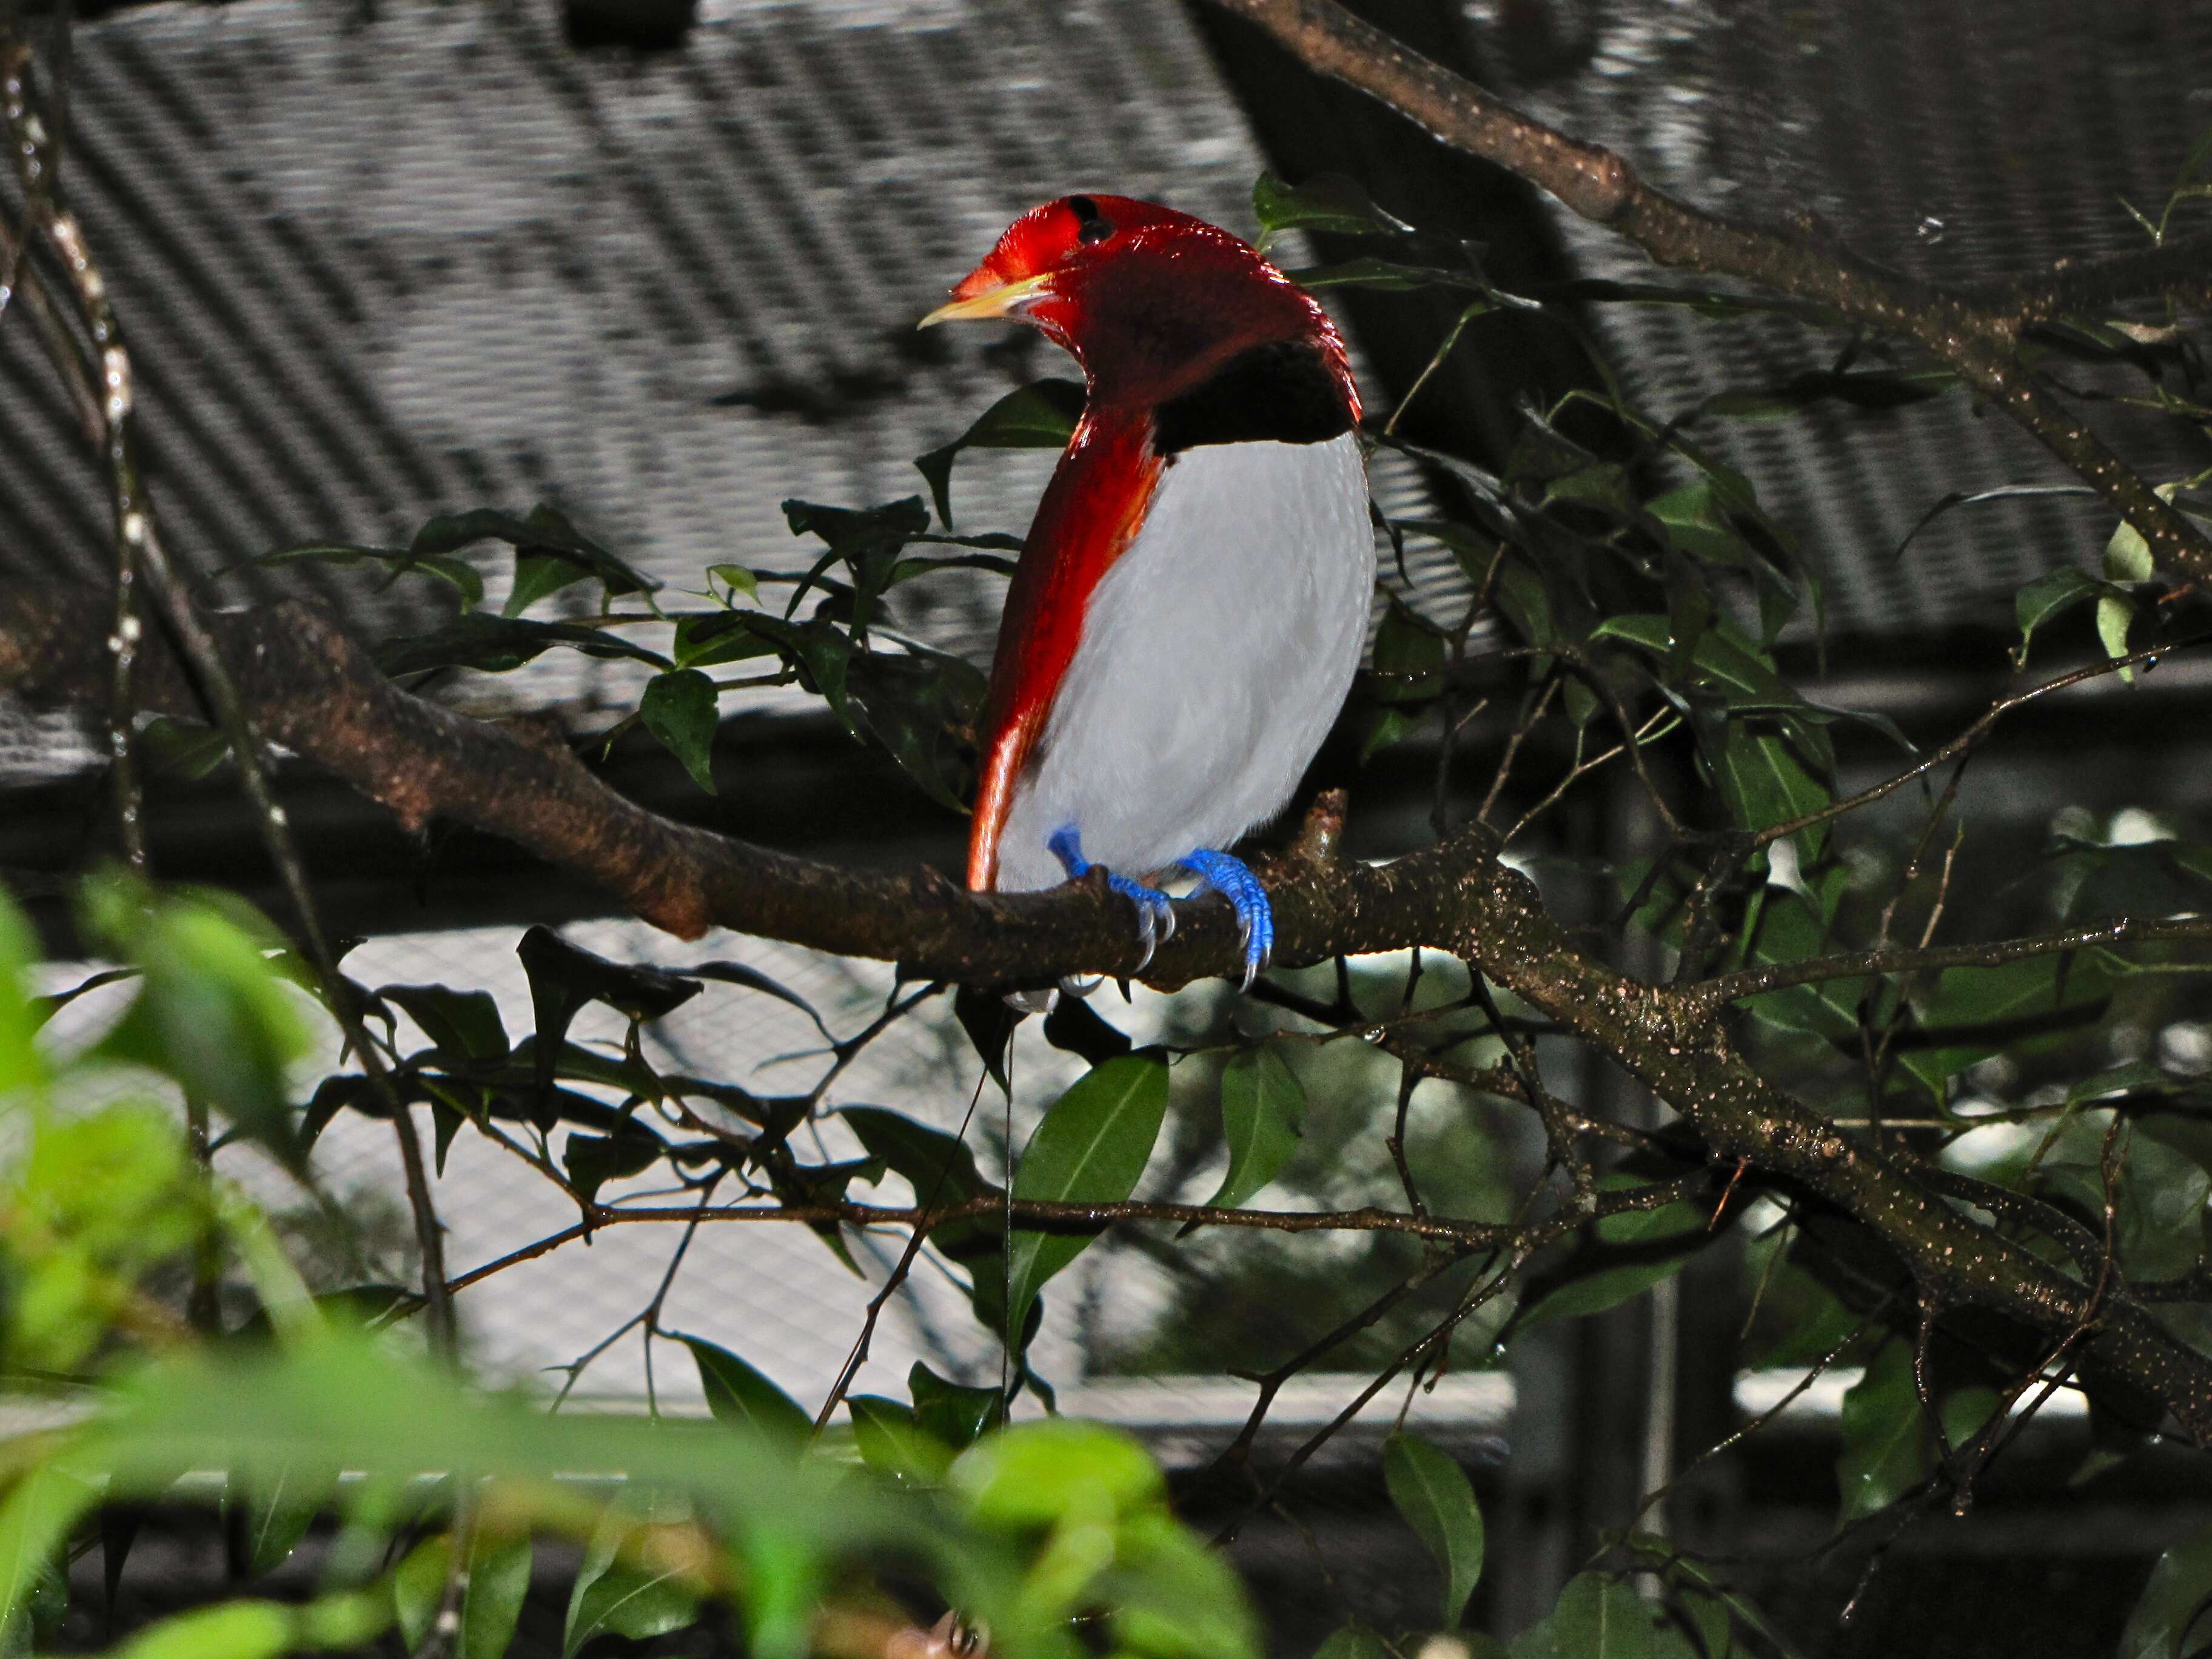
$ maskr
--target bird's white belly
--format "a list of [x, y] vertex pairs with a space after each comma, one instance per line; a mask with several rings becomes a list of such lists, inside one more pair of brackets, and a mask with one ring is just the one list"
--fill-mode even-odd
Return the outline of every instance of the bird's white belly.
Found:
[[1072, 823], [1089, 860], [1139, 878], [1161, 871], [1198, 848], [1225, 848], [1281, 809], [1332, 725], [1360, 660], [1376, 565], [1364, 464], [1354, 433], [1318, 444], [1243, 442], [1186, 449], [1166, 469], [1137, 537], [1093, 589], [1080, 643], [1058, 691], [1037, 750], [1013, 793], [1000, 847], [1000, 887], [1014, 890], [1053, 886], [1066, 878], [1046, 841]]

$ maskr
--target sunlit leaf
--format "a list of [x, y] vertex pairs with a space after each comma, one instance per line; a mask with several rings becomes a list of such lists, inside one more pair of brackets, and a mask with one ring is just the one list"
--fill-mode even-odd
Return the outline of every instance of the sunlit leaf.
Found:
[[1050, 1418], [1015, 1425], [980, 1440], [960, 1455], [952, 1467], [951, 1480], [978, 1520], [988, 1525], [1021, 1529], [1048, 1526], [1066, 1517], [1111, 1519], [1164, 1501], [1166, 1484], [1158, 1467], [1134, 1439], [1109, 1427], [1068, 1418]]
[[961, 1385], [939, 1376], [925, 1364], [917, 1360], [909, 1370], [908, 1384], [918, 1427], [955, 1450], [963, 1450], [1004, 1420], [1003, 1401], [997, 1389]]

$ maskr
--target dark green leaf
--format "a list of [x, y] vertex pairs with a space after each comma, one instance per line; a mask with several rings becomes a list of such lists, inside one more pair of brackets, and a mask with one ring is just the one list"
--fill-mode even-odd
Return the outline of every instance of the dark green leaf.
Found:
[[2118, 1659], [2180, 1659], [2198, 1650], [2206, 1633], [2205, 1618], [2212, 1605], [2212, 1527], [2206, 1527], [2165, 1552], [2159, 1559], [2130, 1617], [2118, 1646]]
[[955, 440], [916, 459], [915, 464], [927, 481], [939, 520], [950, 529], [952, 522], [948, 497], [953, 461], [967, 448], [1060, 448], [1066, 443], [1083, 412], [1086, 394], [1080, 382], [1050, 377], [1033, 382], [1000, 398]]
[[622, 1557], [625, 1545], [633, 1547], [636, 1528], [612, 1514], [594, 1539], [574, 1583], [563, 1632], [562, 1659], [573, 1659], [587, 1643], [605, 1633], [641, 1641], [682, 1629], [696, 1621], [699, 1614], [698, 1590], [671, 1569], [635, 1565]]
[[745, 964], [723, 960], [687, 965], [678, 970], [684, 977], [706, 979], [732, 984], [768, 994], [805, 1013], [825, 1041], [835, 1041], [817, 1012], [805, 1000], [771, 977]]
[[864, 1461], [902, 1484], [936, 1485], [943, 1481], [955, 1456], [951, 1448], [921, 1427], [914, 1409], [903, 1403], [872, 1395], [850, 1396], [846, 1403], [853, 1422], [856, 1444]]
[[[1595, 1237], [1558, 1265], [1532, 1274], [1513, 1323], [1517, 1331], [1560, 1318], [1577, 1317], [1613, 1308], [1676, 1273], [1711, 1240], [1710, 1213], [1685, 1200], [1653, 1209], [1627, 1211], [1600, 1218], [1592, 1230]], [[1610, 1192], [1637, 1184], [1633, 1176], [1615, 1173], [1601, 1179], [1600, 1188]]]
[[260, 1577], [283, 1565], [301, 1543], [319, 1512], [327, 1482], [299, 1483], [289, 1469], [279, 1468], [261, 1478], [246, 1480], [233, 1474], [227, 1486], [226, 1503], [234, 1530], [235, 1563], [249, 1577]]
[[906, 1375], [907, 1391], [913, 1395], [915, 1426], [957, 1451], [964, 1451], [1005, 1419], [1006, 1413], [997, 1389], [974, 1389], [945, 1380], [917, 1359]]
[[856, 736], [878, 744], [926, 793], [950, 811], [963, 811], [970, 768], [966, 736], [982, 703], [988, 684], [981, 672], [960, 658], [917, 648], [896, 653], [878, 650], [852, 654], [846, 665], [844, 719]]
[[1094, 1066], [1130, 1052], [1132, 1040], [1098, 1014], [1085, 998], [1063, 994], [1045, 1018], [1042, 1029], [1047, 1040], [1054, 1048], [1076, 1054]]
[[1413, 228], [1376, 206], [1358, 182], [1343, 174], [1325, 173], [1293, 186], [1270, 173], [1262, 172], [1254, 187], [1253, 214], [1264, 234], [1298, 228], [1343, 234], [1404, 234]]
[[956, 990], [955, 1015], [992, 1079], [1003, 1092], [1008, 1086], [1006, 1062], [1013, 1030], [1020, 1017], [1006, 1005], [1003, 998], [990, 992], [963, 986]]
[[589, 580], [593, 573], [589, 566], [559, 553], [518, 553], [514, 581], [508, 597], [500, 613], [511, 618], [521, 615], [534, 603], [576, 583]]
[[635, 1021], [659, 1018], [699, 994], [700, 982], [652, 967], [618, 963], [570, 944], [541, 924], [529, 928], [516, 948], [530, 984], [537, 1030], [532, 1057], [540, 1092], [550, 1091], [567, 1032], [577, 1012], [592, 1001], [603, 1002]]
[[1434, 697], [1443, 688], [1448, 645], [1442, 634], [1393, 594], [1389, 597], [1385, 617], [1375, 639], [1372, 659], [1376, 695], [1386, 702], [1418, 702]]
[[1212, 1207], [1237, 1207], [1271, 1182], [1297, 1146], [1306, 1105], [1304, 1088], [1273, 1048], [1242, 1050], [1224, 1067], [1222, 1080], [1222, 1115], [1231, 1163], [1220, 1187], [1206, 1203]]
[[1943, 495], [1917, 521], [1892, 556], [1893, 561], [1901, 557], [1908, 547], [1935, 520], [1956, 507], [2010, 499], [2057, 497], [2094, 497], [2099, 492], [2087, 485], [2008, 485], [1975, 492], [1953, 491]]
[[1383, 1462], [1386, 1485], [1395, 1507], [1421, 1539], [1443, 1571], [1445, 1579], [1441, 1604], [1441, 1625], [1449, 1630], [1458, 1626], [1482, 1571], [1485, 1551], [1484, 1523], [1471, 1484], [1460, 1465], [1427, 1440], [1402, 1431], [1385, 1441]]
[[721, 1347], [702, 1339], [678, 1334], [695, 1357], [710, 1411], [718, 1420], [745, 1427], [770, 1438], [803, 1443], [813, 1435], [812, 1419], [791, 1397], [750, 1364]]
[[2044, 1035], [2075, 1030], [2095, 1018], [2112, 991], [2112, 975], [2099, 956], [2028, 957], [1989, 968], [1955, 968], [1944, 970], [1932, 985], [1916, 986], [1910, 999], [1917, 1026], [1892, 1040], [1901, 1064], [1932, 1088], [1976, 1061]]
[[777, 642], [753, 626], [760, 616], [752, 612], [726, 611], [682, 617], [677, 623], [671, 652], [678, 667], [702, 668], [777, 653]]
[[490, 672], [507, 672], [558, 646], [566, 646], [593, 658], [637, 659], [664, 670], [672, 665], [666, 659], [626, 639], [615, 631], [576, 623], [542, 622], [517, 617], [495, 617], [473, 611], [425, 634], [392, 637], [378, 645], [374, 653], [380, 670], [393, 678], [448, 667], [466, 667]]
[[471, 607], [482, 602], [484, 592], [482, 576], [466, 561], [442, 556], [415, 556], [404, 550], [343, 544], [313, 543], [270, 551], [228, 568], [275, 568], [295, 562], [312, 562], [345, 566], [368, 562], [384, 566], [393, 578], [414, 572], [434, 575], [454, 587], [465, 606]]
[[1900, 1340], [1887, 1343], [1843, 1399], [1838, 1479], [1842, 1498], [1840, 1526], [1887, 1507], [1924, 1480], [1933, 1468], [1934, 1450], [1926, 1418], [1915, 1388], [1911, 1346]]
[[1587, 1571], [1571, 1580], [1561, 1594], [1550, 1622], [1558, 1659], [1651, 1659], [1653, 1626], [1651, 1613], [1630, 1583]]
[[379, 988], [374, 995], [403, 1008], [437, 1048], [454, 1056], [473, 1060], [495, 1060], [506, 1059], [511, 1048], [494, 997], [483, 991], [459, 992], [443, 985], [387, 985]]
[[656, 578], [638, 570], [581, 532], [558, 510], [540, 503], [524, 518], [488, 508], [432, 518], [416, 533], [408, 551], [410, 562], [450, 554], [481, 540], [496, 540], [511, 544], [522, 556], [560, 556], [599, 577], [608, 596], [657, 591], [663, 584]]
[[[534, 1549], [528, 1536], [497, 1540], [480, 1533], [471, 1541], [460, 1606], [460, 1630], [453, 1650], [457, 1659], [502, 1659], [511, 1644], [530, 1585]], [[450, 1534], [440, 1534], [419, 1543], [394, 1571], [392, 1583], [398, 1625], [410, 1652], [422, 1649], [441, 1607], [451, 1569], [453, 1542]]]
[[711, 678], [696, 669], [683, 669], [659, 675], [647, 684], [640, 704], [640, 719], [644, 726], [681, 761], [696, 782], [708, 793], [716, 793], [713, 776], [712, 750], [719, 720], [719, 694]]
[[666, 1155], [669, 1148], [658, 1133], [641, 1124], [632, 1124], [614, 1136], [599, 1136], [569, 1133], [563, 1144], [562, 1160], [570, 1182], [587, 1202], [596, 1200], [599, 1187], [606, 1181], [628, 1177], [647, 1169]]
[[[1127, 1055], [1092, 1069], [1050, 1106], [1021, 1155], [1012, 1188], [1016, 1200], [1112, 1204], [1129, 1198], [1148, 1162], [1164, 1116], [1168, 1091], [1167, 1065], [1155, 1052]], [[1007, 1279], [1008, 1331], [1021, 1333], [1039, 1287], [1073, 1261], [1091, 1243], [1088, 1234], [1018, 1231], [1012, 1240]]]

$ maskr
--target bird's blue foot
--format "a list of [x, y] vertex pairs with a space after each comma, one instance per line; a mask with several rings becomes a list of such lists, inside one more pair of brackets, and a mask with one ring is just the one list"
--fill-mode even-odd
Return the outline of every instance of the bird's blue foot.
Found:
[[[1172, 936], [1176, 924], [1171, 900], [1166, 893], [1118, 873], [1108, 872], [1109, 889], [1129, 900], [1136, 907], [1143, 951], [1136, 970], [1140, 972], [1152, 961], [1158, 944]], [[1048, 849], [1059, 860], [1071, 880], [1080, 878], [1096, 866], [1082, 854], [1079, 831], [1071, 824], [1054, 833], [1047, 842]]]
[[1192, 872], [1199, 879], [1198, 893], [1214, 892], [1227, 899], [1235, 914], [1243, 949], [1244, 973], [1240, 988], [1248, 989], [1271, 955], [1275, 937], [1271, 904], [1265, 888], [1245, 864], [1225, 852], [1200, 848], [1178, 861], [1181, 866]]

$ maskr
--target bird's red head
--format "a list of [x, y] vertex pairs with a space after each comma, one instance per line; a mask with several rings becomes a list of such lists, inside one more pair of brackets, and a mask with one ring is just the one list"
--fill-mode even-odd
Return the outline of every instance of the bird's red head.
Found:
[[1157, 405], [1197, 385], [1227, 359], [1247, 348], [1279, 341], [1304, 341], [1321, 349], [1357, 415], [1358, 400], [1340, 339], [1320, 305], [1245, 242], [1212, 224], [1155, 204], [1118, 196], [1073, 195], [1037, 206], [1009, 226], [987, 258], [952, 289], [952, 300], [922, 320], [924, 325], [963, 319], [1010, 317], [1033, 324], [1074, 356], [1085, 372], [1093, 403]]

